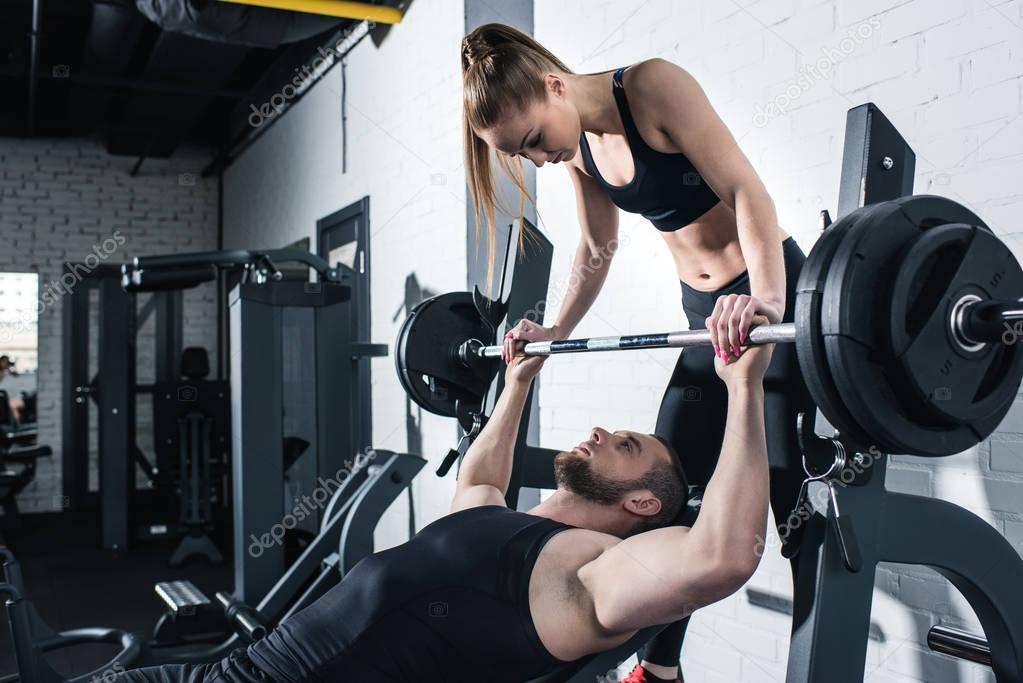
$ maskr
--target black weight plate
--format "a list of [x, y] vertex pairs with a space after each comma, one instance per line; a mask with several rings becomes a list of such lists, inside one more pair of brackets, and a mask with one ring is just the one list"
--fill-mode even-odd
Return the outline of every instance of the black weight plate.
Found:
[[794, 319], [797, 331], [796, 342], [797, 355], [804, 380], [816, 404], [832, 426], [844, 433], [854, 422], [845, 408], [828, 366], [821, 330], [821, 305], [826, 277], [836, 250], [847, 232], [870, 207], [849, 213], [825, 229], [810, 251], [801, 269], [797, 283]]
[[905, 257], [919, 238], [929, 230], [964, 219], [982, 225], [974, 214], [952, 201], [940, 197], [918, 196], [879, 204], [867, 219], [859, 220], [835, 253], [825, 286], [822, 321], [827, 359], [836, 385], [841, 387], [844, 404], [855, 423], [854, 428], [882, 451], [937, 456], [960, 452], [976, 444], [997, 414], [1008, 410], [1008, 406], [980, 419], [963, 424], [937, 419], [928, 414], [922, 400], [908, 392], [905, 370], [895, 355], [891, 325], [892, 299]]
[[823, 344], [835, 383], [840, 389], [843, 403], [851, 420], [849, 424], [835, 425], [862, 443], [875, 446], [885, 452], [905, 452], [899, 440], [884, 428], [883, 419], [876, 421], [870, 411], [875, 408], [886, 413], [893, 412], [898, 403], [890, 394], [890, 384], [871, 362], [877, 357], [876, 349], [885, 335], [876, 330], [880, 323], [879, 308], [887, 309], [887, 296], [898, 265], [899, 253], [918, 234], [889, 229], [885, 224], [895, 210], [888, 202], [871, 206], [870, 216], [860, 220], [836, 251], [827, 277], [821, 317]]
[[900, 384], [905, 405], [919, 406], [919, 411], [929, 419], [965, 424], [989, 417], [1014, 400], [1023, 371], [1023, 356], [1016, 345], [989, 343], [974, 349], [957, 341], [951, 322], [956, 303], [968, 296], [989, 300], [1014, 299], [1023, 289], [1023, 272], [1009, 249], [985, 227], [954, 223], [927, 230], [911, 247], [896, 279], [891, 310], [891, 335], [893, 356], [898, 359], [905, 382]]
[[498, 368], [499, 359], [477, 359], [468, 366], [457, 358], [458, 347], [469, 338], [479, 339], [485, 345], [493, 342], [493, 334], [479, 316], [471, 294], [467, 292], [452, 292], [439, 295], [418, 304], [409, 314], [400, 329], [395, 346], [395, 360], [398, 377], [404, 389], [415, 402], [429, 412], [448, 417], [457, 417], [456, 403], [460, 401], [481, 405]]

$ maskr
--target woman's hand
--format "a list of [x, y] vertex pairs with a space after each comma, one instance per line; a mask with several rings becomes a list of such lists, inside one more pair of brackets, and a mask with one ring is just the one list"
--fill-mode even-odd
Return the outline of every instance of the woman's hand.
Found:
[[[764, 344], [766, 345], [748, 346], [740, 349], [741, 360], [727, 360], [719, 357], [715, 359], [715, 369], [717, 374], [730, 389], [735, 385], [752, 383], [761, 386], [772, 356], [775, 344]], [[768, 324], [766, 316], [758, 315], [752, 319], [752, 325]]]
[[742, 353], [741, 347], [748, 342], [749, 330], [755, 315], [761, 315], [767, 320], [767, 324], [780, 323], [783, 312], [755, 297], [743, 294], [730, 294], [718, 297], [712, 314], [706, 320], [706, 326], [711, 338], [715, 355], [727, 364], [737, 359]]
[[511, 330], [507, 333], [503, 341], [502, 358], [505, 363], [510, 363], [517, 350], [523, 345], [516, 342], [528, 343], [526, 342], [558, 340], [563, 338], [556, 326], [550, 327], [544, 327], [528, 320], [523, 319]]
[[543, 327], [527, 320], [521, 320], [518, 325], [507, 333], [503, 342], [502, 357], [507, 364], [505, 375], [506, 383], [517, 382], [529, 384], [539, 371], [547, 356], [527, 356], [522, 352], [526, 343], [536, 341], [545, 341], [559, 339], [556, 327]]

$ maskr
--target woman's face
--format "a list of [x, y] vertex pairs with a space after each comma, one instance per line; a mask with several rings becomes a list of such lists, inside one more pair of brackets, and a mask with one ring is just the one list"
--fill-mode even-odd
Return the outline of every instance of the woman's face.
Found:
[[550, 74], [547, 78], [547, 96], [544, 101], [535, 102], [524, 110], [516, 110], [495, 126], [477, 133], [491, 148], [510, 156], [522, 156], [541, 168], [546, 163], [557, 163], [572, 159], [577, 152], [580, 133], [580, 122], [578, 112], [565, 96], [565, 81]]

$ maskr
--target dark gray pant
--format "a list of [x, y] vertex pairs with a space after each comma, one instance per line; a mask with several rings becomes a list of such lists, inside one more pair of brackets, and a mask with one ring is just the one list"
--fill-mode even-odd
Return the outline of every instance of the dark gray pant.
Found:
[[271, 680], [251, 663], [244, 648], [239, 648], [220, 661], [208, 664], [176, 664], [151, 667], [127, 671], [119, 674], [111, 679], [119, 683], [125, 682], [146, 683], [264, 683]]

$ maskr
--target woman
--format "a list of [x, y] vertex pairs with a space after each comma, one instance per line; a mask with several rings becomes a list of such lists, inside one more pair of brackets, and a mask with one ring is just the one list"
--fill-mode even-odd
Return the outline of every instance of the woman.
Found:
[[[660, 232], [676, 266], [682, 292], [682, 305], [691, 329], [707, 327], [714, 346], [690, 349], [681, 353], [660, 405], [655, 432], [669, 441], [681, 455], [691, 483], [705, 484], [712, 474], [723, 438], [726, 398], [724, 386], [714, 375], [712, 352], [728, 363], [740, 356], [753, 316], [761, 313], [772, 323], [792, 321], [796, 278], [805, 258], [795, 241], [778, 226], [775, 206], [758, 176], [698, 84], [683, 68], [656, 58], [611, 71], [579, 76], [532, 38], [511, 27], [489, 23], [467, 34], [462, 43], [465, 151], [468, 180], [475, 202], [477, 230], [484, 219], [491, 234], [490, 265], [494, 261], [495, 207], [491, 153], [527, 197], [518, 155], [540, 167], [549, 162], [564, 164], [574, 184], [581, 233], [572, 272], [592, 273], [566, 295], [556, 322], [547, 328], [523, 320], [505, 338], [505, 360], [517, 342], [567, 338], [593, 303], [606, 278], [618, 232], [618, 208], [645, 216]], [[792, 510], [803, 477], [795, 428], [796, 414], [814, 409], [799, 370], [793, 344], [777, 347], [765, 381], [773, 512], [780, 530]], [[679, 656], [688, 620], [670, 626], [644, 648], [640, 663], [625, 680], [632, 683], [679, 680]]]

